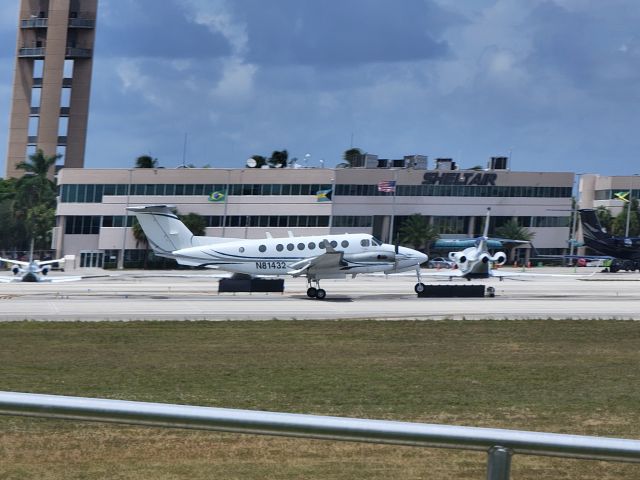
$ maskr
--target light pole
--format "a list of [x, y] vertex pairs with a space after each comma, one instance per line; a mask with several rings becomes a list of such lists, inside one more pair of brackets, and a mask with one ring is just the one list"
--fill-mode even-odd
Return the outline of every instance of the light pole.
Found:
[[634, 175], [633, 173], [630, 183], [630, 187], [628, 200], [626, 220], [625, 233], [625, 237], [629, 237], [630, 219], [630, 214], [633, 196], [634, 178], [639, 175], [636, 172]]
[[577, 180], [576, 185], [576, 190], [574, 198], [574, 205], [572, 209], [572, 216], [573, 214], [570, 236], [570, 257], [574, 255], [576, 243], [577, 223], [578, 212], [579, 208], [580, 192], [580, 180], [582, 173], [576, 173]]
[[128, 171], [128, 177], [127, 196], [126, 200], [125, 213], [123, 223], [123, 233], [122, 246], [120, 254], [118, 261], [118, 269], [124, 269], [124, 260], [126, 245], [127, 232], [128, 216], [128, 209], [130, 201], [132, 178], [133, 169], [129, 168]]

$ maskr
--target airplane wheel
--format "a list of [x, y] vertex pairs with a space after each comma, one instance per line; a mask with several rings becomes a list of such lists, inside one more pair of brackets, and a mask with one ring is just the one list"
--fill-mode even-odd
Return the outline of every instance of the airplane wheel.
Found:
[[316, 288], [312, 287], [309, 287], [307, 291], [307, 296], [311, 298], [315, 298], [317, 295], [318, 290]]
[[487, 287], [487, 293], [488, 297], [492, 297], [491, 298], [495, 297], [495, 288], [493, 287]]
[[317, 289], [316, 296], [316, 298], [321, 300], [325, 298], [326, 296], [326, 291], [323, 289]]
[[425, 286], [423, 283], [417, 283], [414, 288], [415, 292], [419, 294], [419, 293], [424, 292], [426, 287]]

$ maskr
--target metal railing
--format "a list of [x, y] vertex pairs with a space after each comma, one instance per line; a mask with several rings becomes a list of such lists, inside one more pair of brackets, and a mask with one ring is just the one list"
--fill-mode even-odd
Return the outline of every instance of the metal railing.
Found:
[[609, 461], [640, 462], [640, 441], [636, 440], [498, 429], [323, 416], [141, 402], [9, 392], [0, 392], [0, 414], [29, 416], [152, 426], [186, 428], [230, 432], [386, 444], [484, 451], [488, 452], [487, 479], [492, 480], [507, 480], [510, 476], [511, 457], [515, 454], [550, 456]]

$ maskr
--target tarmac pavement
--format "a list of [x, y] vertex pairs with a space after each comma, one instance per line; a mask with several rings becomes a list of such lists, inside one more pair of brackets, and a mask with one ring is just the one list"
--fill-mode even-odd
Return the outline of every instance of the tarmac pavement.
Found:
[[[33, 320], [41, 321], [162, 320], [202, 320], [337, 319], [345, 318], [393, 320], [398, 319], [527, 319], [531, 318], [556, 319], [640, 319], [640, 274], [627, 272], [590, 274], [595, 270], [577, 269], [576, 273], [584, 273], [583, 277], [531, 277], [526, 279], [501, 281], [494, 279], [473, 282], [495, 287], [496, 298], [418, 298], [413, 289], [416, 282], [415, 275], [369, 275], [341, 280], [325, 280], [321, 282], [328, 295], [323, 301], [306, 297], [306, 279], [285, 277], [285, 293], [256, 293], [218, 294], [218, 280], [228, 274], [205, 271], [136, 272], [75, 271], [50, 274], [56, 276], [96, 273], [108, 273], [116, 276], [61, 283], [12, 283], [0, 285], [0, 321]], [[526, 270], [533, 273], [574, 274], [574, 269], [541, 267]], [[424, 276], [424, 284], [449, 284], [449, 280]], [[468, 284], [463, 280], [452, 280], [458, 284]]]

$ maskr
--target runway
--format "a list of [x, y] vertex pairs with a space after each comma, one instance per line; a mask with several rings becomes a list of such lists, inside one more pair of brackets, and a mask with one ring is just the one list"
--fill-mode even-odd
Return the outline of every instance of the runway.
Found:
[[[538, 277], [522, 280], [486, 280], [481, 282], [496, 289], [496, 298], [418, 298], [413, 291], [416, 276], [387, 276], [381, 275], [359, 276], [354, 279], [322, 281], [322, 287], [328, 292], [325, 300], [309, 299], [306, 295], [306, 279], [285, 278], [285, 294], [243, 293], [217, 294], [218, 280], [226, 274], [213, 275], [209, 272], [189, 272], [191, 276], [181, 276], [185, 272], [127, 272], [121, 276], [64, 283], [13, 283], [0, 285], [0, 321], [34, 320], [38, 321], [167, 320], [234, 320], [347, 319], [520, 319], [540, 318], [559, 319], [640, 319], [640, 274], [621, 272], [615, 274], [601, 273], [582, 278]], [[534, 273], [574, 273], [570, 268], [533, 268]], [[430, 284], [449, 283], [446, 279], [434, 280], [424, 276], [423, 283]], [[75, 275], [84, 272], [75, 271], [68, 274]], [[453, 280], [459, 284], [467, 281]]]

